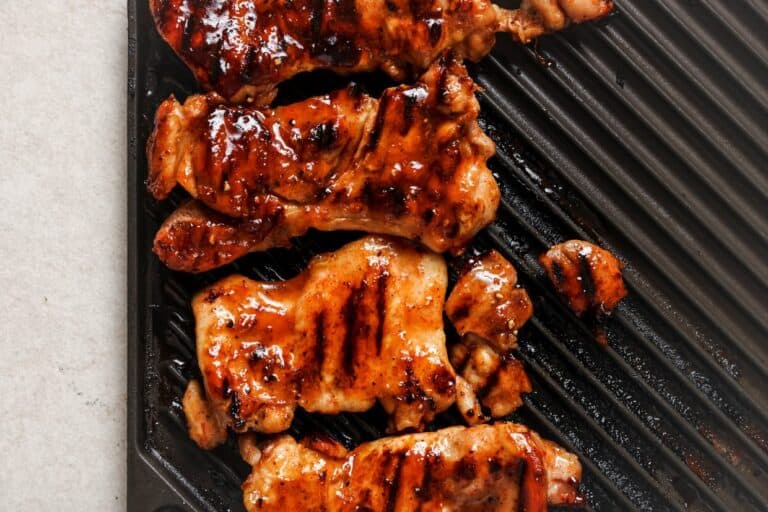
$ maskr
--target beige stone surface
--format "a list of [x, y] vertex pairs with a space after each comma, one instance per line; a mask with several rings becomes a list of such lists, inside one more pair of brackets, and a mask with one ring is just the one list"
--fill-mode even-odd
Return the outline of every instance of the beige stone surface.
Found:
[[125, 509], [126, 297], [126, 166], [125, 162], [126, 0], [60, 0], [44, 2], [3, 2], [3, 28], [0, 32], [0, 387], [0, 461], [0, 510], [25, 511], [104, 511]]

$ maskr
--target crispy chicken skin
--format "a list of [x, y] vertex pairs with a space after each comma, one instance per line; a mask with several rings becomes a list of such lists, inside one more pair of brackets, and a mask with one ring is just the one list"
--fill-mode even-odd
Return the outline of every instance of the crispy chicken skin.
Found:
[[588, 313], [598, 318], [605, 316], [627, 295], [622, 276], [622, 264], [612, 253], [598, 246], [582, 240], [571, 240], [552, 247], [538, 259], [557, 290], [567, 302], [569, 307], [579, 316]]
[[544, 33], [562, 29], [570, 22], [578, 23], [606, 15], [613, 8], [611, 0], [523, 0], [519, 10], [505, 10], [485, 0], [341, 0], [330, 2], [315, 0], [285, 0], [240, 2], [233, 0], [150, 0], [150, 8], [160, 34], [190, 68], [204, 89], [216, 91], [232, 102], [240, 102], [247, 98], [259, 104], [269, 104], [274, 97], [279, 83], [299, 73], [317, 69], [327, 69], [344, 74], [381, 69], [396, 79], [404, 79], [411, 71], [425, 69], [443, 50], [452, 49], [462, 58], [478, 60], [488, 53], [495, 42], [495, 32], [505, 31], [523, 43]]
[[291, 237], [302, 235], [310, 228], [322, 230], [356, 230], [395, 235], [417, 240], [437, 252], [461, 249], [478, 231], [493, 220], [499, 201], [499, 189], [485, 162], [496, 149], [477, 123], [479, 105], [474, 95], [476, 87], [463, 65], [449, 54], [437, 60], [416, 85], [388, 88], [378, 101], [361, 93], [353, 86], [334, 94], [275, 109], [224, 106], [208, 96], [194, 96], [182, 106], [171, 97], [158, 108], [155, 129], [147, 147], [150, 166], [149, 188], [157, 199], [165, 198], [177, 183], [205, 205], [232, 218], [212, 214], [192, 203], [169, 217], [157, 233], [153, 249], [163, 262], [175, 270], [201, 272], [232, 261], [247, 252], [288, 245]]
[[365, 443], [350, 452], [327, 438], [310, 437], [298, 442], [286, 434], [257, 443], [253, 436], [242, 436], [240, 453], [254, 467], [243, 485], [245, 509], [249, 511], [360, 511], [433, 511], [438, 512], [509, 511], [544, 512], [548, 505], [577, 505], [583, 503], [577, 489], [581, 478], [581, 466], [575, 456], [523, 426], [511, 423], [447, 428], [436, 432], [404, 435]]
[[482, 256], [469, 261], [459, 278], [446, 303], [446, 314], [461, 336], [461, 342], [450, 347], [450, 359], [453, 366], [479, 397], [482, 404], [488, 408], [492, 417], [499, 417], [509, 414], [522, 404], [521, 394], [530, 392], [532, 388], [521, 362], [514, 358], [511, 351], [517, 346], [517, 332], [531, 317], [533, 308], [530, 298], [525, 290], [517, 286], [517, 274], [512, 264], [494, 250]]
[[[194, 380], [187, 389], [183, 404], [192, 438], [202, 447], [210, 448], [224, 440], [226, 426], [237, 432], [254, 431], [274, 434], [290, 427], [296, 407], [324, 414], [365, 411], [379, 401], [390, 416], [390, 430], [422, 429], [437, 414], [457, 402], [461, 411], [479, 411], [475, 391], [482, 392], [457, 377], [448, 357], [442, 316], [447, 282], [447, 268], [442, 257], [402, 240], [369, 235], [334, 252], [316, 257], [302, 274], [285, 282], [257, 282], [234, 274], [201, 291], [192, 301], [196, 324], [197, 354], [206, 396]], [[519, 403], [520, 384], [511, 383], [504, 400]], [[466, 416], [469, 422], [480, 421], [479, 413]], [[518, 377], [527, 380], [521, 366]]]

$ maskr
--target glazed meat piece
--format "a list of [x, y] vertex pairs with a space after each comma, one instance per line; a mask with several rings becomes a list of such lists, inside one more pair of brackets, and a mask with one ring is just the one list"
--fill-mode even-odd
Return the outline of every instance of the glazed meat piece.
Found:
[[531, 392], [531, 385], [521, 362], [514, 358], [512, 351], [517, 345], [517, 332], [532, 315], [533, 307], [527, 292], [517, 285], [517, 274], [513, 265], [494, 250], [480, 257], [470, 260], [462, 272], [446, 303], [446, 314], [461, 336], [461, 342], [450, 347], [450, 360], [455, 369], [470, 386], [490, 412], [490, 416], [499, 417], [509, 414], [522, 404], [521, 394]]
[[580, 316], [587, 313], [597, 318], [604, 317], [627, 295], [622, 276], [622, 264], [612, 253], [598, 246], [582, 240], [571, 240], [551, 247], [546, 253], [541, 255], [539, 260], [556, 289], [567, 302], [570, 309]]
[[415, 85], [390, 88], [377, 100], [363, 94], [353, 86], [334, 94], [275, 109], [224, 106], [208, 96], [191, 97], [182, 107], [172, 97], [159, 107], [154, 132], [147, 147], [150, 166], [149, 188], [157, 199], [165, 198], [178, 182], [200, 202], [236, 220], [226, 220], [192, 204], [168, 218], [158, 232], [153, 248], [164, 263], [177, 270], [200, 272], [226, 263], [246, 253], [289, 244], [290, 239], [314, 228], [321, 230], [357, 230], [396, 235], [417, 240], [437, 252], [461, 249], [479, 230], [493, 220], [499, 201], [499, 189], [485, 162], [496, 148], [477, 123], [479, 106], [474, 94], [476, 87], [463, 65], [450, 55], [444, 55]]
[[[269, 433], [283, 432], [290, 426], [296, 407], [325, 414], [366, 411], [379, 401], [390, 416], [390, 430], [420, 429], [455, 402], [462, 412], [480, 410], [473, 389], [455, 372], [448, 359], [442, 316], [447, 283], [447, 268], [442, 257], [402, 240], [368, 236], [335, 252], [315, 257], [302, 274], [285, 282], [257, 282], [234, 274], [201, 291], [193, 300], [198, 360], [205, 389], [193, 380], [185, 394], [183, 404], [192, 438], [202, 447], [209, 448], [224, 441], [227, 426], [237, 432], [254, 431]], [[465, 414], [469, 422], [480, 421], [478, 413]], [[509, 389], [514, 394], [518, 384]]]
[[446, 313], [460, 335], [465, 337], [473, 335], [487, 340], [496, 350], [503, 352], [515, 348], [517, 344], [517, 332], [532, 316], [533, 306], [526, 291], [518, 286], [516, 269], [499, 252], [492, 250], [478, 258], [471, 259], [463, 270], [446, 304]]
[[548, 505], [578, 505], [584, 503], [578, 492], [582, 469], [577, 458], [554, 443], [544, 440], [524, 426], [510, 423], [469, 427], [454, 427], [434, 432], [386, 438], [362, 444], [350, 452], [327, 438], [307, 438], [297, 443], [291, 436], [283, 435], [257, 444], [251, 435], [241, 439], [241, 454], [254, 467], [243, 485], [245, 509], [249, 511], [333, 511], [408, 512], [416, 510], [442, 512], [508, 511], [545, 512]]
[[525, 42], [544, 33], [561, 29], [571, 22], [577, 23], [603, 16], [612, 10], [611, 0], [523, 0], [519, 9], [505, 10], [485, 0], [341, 0], [330, 2], [315, 0], [258, 0], [246, 2], [231, 0], [150, 0], [150, 6], [158, 31], [188, 66], [205, 89], [216, 91], [232, 102], [241, 102], [247, 98], [259, 104], [269, 104], [274, 97], [279, 83], [299, 73], [317, 69], [326, 69], [345, 74], [381, 69], [396, 79], [402, 79], [412, 70], [423, 70], [444, 50], [453, 49], [463, 58], [478, 60], [489, 52], [495, 41], [495, 32], [507, 31], [517, 40]]

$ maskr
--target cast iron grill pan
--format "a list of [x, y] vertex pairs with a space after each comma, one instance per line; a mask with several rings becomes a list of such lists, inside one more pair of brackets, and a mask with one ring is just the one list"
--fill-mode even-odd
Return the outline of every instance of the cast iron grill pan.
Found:
[[[583, 489], [591, 510], [753, 511], [768, 509], [768, 314], [768, 171], [768, 130], [768, 4], [760, 2], [619, 0], [615, 14], [600, 22], [578, 26], [523, 48], [502, 34], [491, 56], [469, 70], [481, 85], [482, 125], [499, 147], [490, 164], [504, 195], [498, 218], [469, 248], [471, 254], [494, 247], [514, 263], [535, 304], [535, 316], [521, 332], [519, 352], [535, 388], [511, 419], [526, 424], [577, 453], [584, 466]], [[235, 271], [260, 279], [282, 279], [297, 274], [314, 254], [337, 248], [359, 235], [351, 233], [309, 233], [291, 249], [251, 255], [223, 269], [197, 276], [170, 272], [150, 253], [151, 241], [159, 224], [185, 196], [180, 192], [159, 204], [145, 191], [146, 163], [144, 149], [157, 105], [172, 92], [181, 99], [198, 90], [190, 74], [156, 33], [145, 0], [129, 0], [128, 140], [129, 262], [129, 423], [128, 427], [129, 511], [242, 511], [240, 484], [248, 471], [232, 442], [209, 453], [198, 449], [187, 436], [180, 402], [187, 380], [197, 374], [190, 298], [197, 289]], [[547, 246], [571, 238], [586, 238], [610, 249], [627, 263], [625, 276], [630, 292], [607, 327], [610, 348], [599, 347], [590, 328], [567, 311], [547, 284], [535, 259]], [[350, 447], [382, 435], [383, 413], [377, 409], [365, 414], [327, 417], [298, 413], [292, 434], [325, 431]], [[322, 73], [311, 80], [300, 76], [283, 87], [278, 101], [287, 102], [342, 86], [347, 80]], [[381, 77], [356, 77], [374, 94], [388, 83]], [[449, 412], [433, 428], [460, 421]]]

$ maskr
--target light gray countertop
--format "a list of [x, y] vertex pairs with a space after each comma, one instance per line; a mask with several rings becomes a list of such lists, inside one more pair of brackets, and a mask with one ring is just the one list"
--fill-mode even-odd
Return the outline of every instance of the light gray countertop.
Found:
[[55, 2], [5, 2], [3, 6], [4, 25], [0, 35], [0, 193], [0, 313], [0, 405], [2, 410], [0, 448], [5, 467], [0, 472], [0, 509], [18, 511], [101, 511], [125, 509], [126, 351], [126, 38], [126, 0], [63, 0]]

